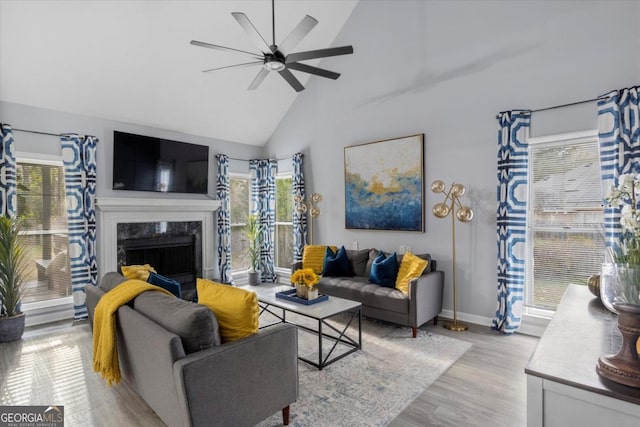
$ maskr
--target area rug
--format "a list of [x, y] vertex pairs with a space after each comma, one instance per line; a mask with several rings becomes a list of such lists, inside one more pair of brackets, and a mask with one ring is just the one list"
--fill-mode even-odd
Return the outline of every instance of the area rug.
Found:
[[[385, 426], [398, 416], [406, 407], [471, 347], [471, 343], [429, 332], [419, 330], [417, 338], [412, 339], [410, 327], [400, 327], [371, 319], [363, 318], [362, 336], [363, 348], [320, 370], [299, 360], [299, 400], [291, 405], [291, 426], [319, 427], [356, 426]], [[317, 337], [305, 331], [299, 331], [299, 354], [315, 360], [317, 356]], [[257, 426], [264, 427], [282, 426], [281, 414], [277, 413]], [[350, 336], [357, 336], [357, 329], [350, 327]], [[344, 324], [348, 319], [343, 316], [335, 323]], [[288, 316], [288, 320], [300, 322], [304, 320]]]

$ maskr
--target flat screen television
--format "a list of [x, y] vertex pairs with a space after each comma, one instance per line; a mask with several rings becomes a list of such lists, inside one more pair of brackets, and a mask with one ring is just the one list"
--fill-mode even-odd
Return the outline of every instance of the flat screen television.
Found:
[[127, 190], [184, 193], [193, 193], [208, 194], [208, 171], [209, 147], [200, 145], [114, 131], [113, 148], [113, 190]]

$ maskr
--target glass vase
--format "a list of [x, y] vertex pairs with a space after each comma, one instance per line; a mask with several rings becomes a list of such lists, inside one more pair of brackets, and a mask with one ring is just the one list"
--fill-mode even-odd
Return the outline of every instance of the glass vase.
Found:
[[622, 264], [608, 263], [603, 263], [600, 280], [600, 298], [606, 308], [614, 313], [618, 314], [620, 305], [640, 306], [640, 266], [630, 266]]

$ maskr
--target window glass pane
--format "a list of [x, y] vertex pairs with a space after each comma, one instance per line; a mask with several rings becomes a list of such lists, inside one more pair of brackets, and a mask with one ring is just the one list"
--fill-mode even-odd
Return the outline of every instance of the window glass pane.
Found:
[[293, 207], [292, 192], [292, 178], [290, 177], [279, 177], [276, 181], [276, 222], [292, 222], [292, 211]]
[[248, 176], [235, 176], [230, 178], [230, 209], [231, 231], [231, 243], [232, 271], [244, 271], [249, 269], [249, 259], [245, 252], [248, 246], [248, 242], [242, 230], [244, 226], [246, 219], [250, 212], [250, 181]]
[[292, 211], [293, 207], [292, 186], [292, 175], [282, 175], [276, 178], [276, 267], [290, 270], [293, 259], [293, 240]]
[[276, 227], [277, 243], [277, 262], [276, 267], [286, 269], [290, 269], [293, 261], [293, 228], [291, 224], [278, 224]]
[[18, 204], [17, 213], [25, 219], [25, 228], [28, 234], [25, 240], [27, 244], [27, 290], [22, 302], [27, 303], [65, 297], [71, 294], [68, 253], [68, 231], [65, 202], [64, 173], [61, 165], [43, 164], [18, 160], [17, 169], [17, 198]]
[[585, 284], [588, 277], [599, 272], [604, 258], [604, 242], [601, 229], [603, 217], [598, 145], [595, 139], [588, 142], [555, 144], [538, 144], [530, 146], [530, 197], [528, 209], [529, 239], [530, 259], [526, 287], [526, 301], [528, 306], [546, 309], [555, 310], [568, 284]]

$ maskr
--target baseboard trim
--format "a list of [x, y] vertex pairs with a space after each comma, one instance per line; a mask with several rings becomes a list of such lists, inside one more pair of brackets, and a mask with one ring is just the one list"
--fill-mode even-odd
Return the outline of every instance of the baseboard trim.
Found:
[[[550, 320], [549, 318], [529, 315], [523, 315], [522, 321], [517, 333], [539, 337], [543, 334]], [[492, 326], [493, 318], [475, 315], [462, 312], [458, 312], [457, 315], [458, 320], [479, 325], [490, 327]], [[448, 319], [453, 319], [453, 310], [442, 310], [439, 316]]]
[[36, 303], [24, 304], [23, 308], [26, 315], [25, 322], [25, 327], [34, 326], [64, 320], [72, 320], [74, 316], [73, 301], [72, 297], [68, 297], [55, 300], [38, 302]]

